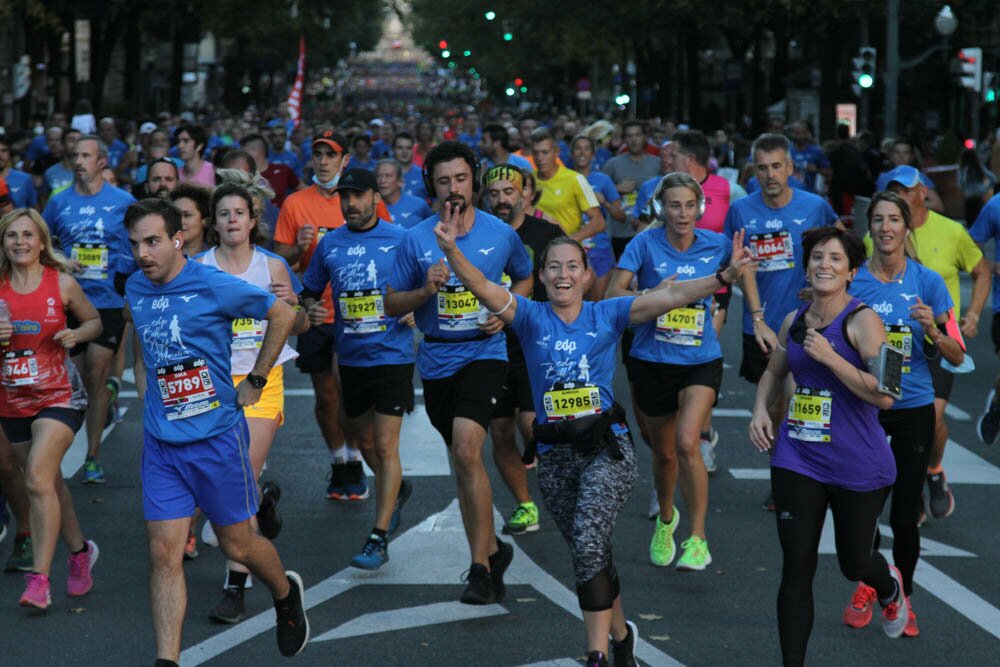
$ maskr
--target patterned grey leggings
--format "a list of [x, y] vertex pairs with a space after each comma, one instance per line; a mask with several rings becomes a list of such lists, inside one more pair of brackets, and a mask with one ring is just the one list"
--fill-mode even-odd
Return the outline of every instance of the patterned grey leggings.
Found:
[[553, 447], [539, 457], [538, 483], [546, 505], [570, 548], [577, 586], [584, 584], [612, 563], [611, 536], [618, 516], [630, 496], [637, 478], [636, 456], [630, 436], [620, 437], [623, 460], [615, 460], [605, 451], [591, 457], [578, 455], [570, 446]]

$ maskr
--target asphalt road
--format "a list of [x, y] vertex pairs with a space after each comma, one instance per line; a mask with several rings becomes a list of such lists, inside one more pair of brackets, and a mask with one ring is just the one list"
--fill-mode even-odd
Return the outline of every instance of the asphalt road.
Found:
[[[288, 567], [300, 572], [307, 586], [313, 642], [294, 662], [300, 665], [575, 665], [585, 651], [567, 548], [544, 511], [541, 531], [516, 538], [516, 555], [507, 577], [508, 595], [502, 604], [478, 608], [458, 604], [468, 553], [444, 447], [419, 411], [407, 419], [401, 448], [404, 467], [416, 486], [400, 531], [390, 545], [390, 563], [374, 574], [346, 567], [362, 545], [373, 518], [373, 501], [347, 505], [324, 499], [327, 458], [314, 423], [307, 377], [288, 372], [287, 423], [279, 434], [264, 476], [281, 484], [284, 531], [275, 541]], [[737, 377], [739, 341], [738, 318], [732, 316], [724, 332], [724, 349], [731, 351], [715, 425], [720, 432], [719, 471], [712, 477], [708, 537], [714, 563], [704, 573], [682, 573], [649, 565], [647, 548], [653, 525], [645, 518], [649, 484], [649, 451], [640, 445], [640, 481], [616, 528], [615, 547], [627, 614], [639, 624], [641, 662], [650, 665], [756, 665], [780, 663], [775, 606], [781, 563], [773, 516], [759, 508], [767, 489], [767, 458], [752, 449], [745, 433], [754, 387]], [[840, 617], [854, 587], [840, 576], [829, 535], [825, 537], [814, 589], [816, 617], [808, 652], [811, 664], [995, 664], [1000, 641], [1000, 583], [990, 563], [1000, 562], [1000, 547], [994, 506], [1000, 481], [1000, 447], [986, 448], [975, 437], [974, 423], [998, 366], [985, 330], [970, 346], [980, 370], [956, 380], [946, 467], [958, 504], [951, 518], [927, 523], [913, 601], [922, 633], [918, 639], [888, 640], [876, 622], [861, 631], [846, 627]], [[130, 411], [105, 439], [104, 460], [109, 482], [97, 488], [70, 483], [84, 532], [101, 546], [93, 592], [79, 600], [65, 596], [66, 550], [60, 544], [53, 571], [53, 606], [43, 614], [16, 606], [24, 583], [17, 574], [0, 575], [0, 624], [5, 638], [0, 665], [150, 665], [155, 655], [147, 589], [148, 567], [138, 474], [141, 438], [138, 401], [126, 399]], [[267, 665], [284, 663], [274, 644], [273, 613], [267, 593], [260, 585], [247, 592], [249, 619], [236, 626], [220, 626], [207, 619], [221, 592], [225, 561], [218, 550], [199, 544], [202, 556], [185, 566], [190, 591], [182, 665]], [[512, 499], [489, 462], [499, 520], [513, 508]], [[63, 466], [72, 474], [82, 462], [82, 450], [74, 447]], [[6, 559], [12, 539], [0, 544], [0, 557]], [[684, 514], [678, 538], [688, 536]], [[625, 399], [622, 371], [617, 395]]]

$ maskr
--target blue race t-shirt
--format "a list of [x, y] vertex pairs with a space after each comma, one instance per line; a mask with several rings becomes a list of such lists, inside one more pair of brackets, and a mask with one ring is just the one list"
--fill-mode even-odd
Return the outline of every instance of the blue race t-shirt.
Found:
[[276, 299], [274, 295], [220, 270], [188, 259], [181, 272], [166, 285], [154, 285], [140, 272], [133, 274], [126, 283], [126, 295], [146, 366], [147, 388], [144, 412], [144, 427], [151, 436], [168, 443], [182, 445], [212, 437], [235, 426], [243, 416], [231, 378], [232, 320], [247, 317], [263, 320]]
[[902, 398], [895, 402], [892, 409], [900, 409], [924, 406], [933, 403], [935, 397], [931, 374], [924, 352], [924, 337], [922, 325], [910, 315], [910, 307], [916, 304], [918, 298], [932, 309], [935, 318], [949, 311], [954, 305], [941, 275], [908, 258], [903, 275], [895, 281], [883, 282], [869, 271], [867, 261], [859, 270], [847, 291], [862, 301], [881, 316], [885, 324], [888, 341], [903, 352]]
[[322, 293], [328, 283], [331, 287], [334, 306], [338, 362], [347, 366], [382, 366], [414, 363], [413, 331], [396, 318], [385, 315], [384, 307], [385, 289], [396, 254], [406, 233], [401, 227], [380, 220], [371, 230], [353, 231], [346, 224], [326, 234], [320, 242], [303, 278], [304, 285], [313, 292]]
[[424, 199], [402, 192], [399, 199], [395, 204], [386, 204], [392, 218], [393, 222], [405, 229], [413, 227], [425, 219], [433, 215], [433, 212]]
[[[746, 244], [758, 260], [756, 279], [766, 324], [777, 333], [786, 315], [797, 308], [799, 303], [797, 295], [805, 284], [804, 262], [802, 255], [802, 234], [809, 229], [835, 224], [837, 217], [830, 204], [820, 197], [802, 190], [792, 189], [792, 199], [784, 207], [775, 209], [766, 205], [760, 191], [732, 203], [725, 219], [724, 234], [729, 239], [740, 229], [746, 230]], [[744, 300], [743, 332], [749, 335], [753, 333], [751, 314]]]
[[[601, 211], [606, 223], [605, 230], [584, 240], [582, 243], [592, 258], [596, 255], [603, 255], [609, 258], [613, 258], [612, 246], [607, 228], [611, 224], [610, 215], [606, 207], [602, 205]], [[613, 203], [621, 199], [612, 179], [605, 173], [592, 169], [586, 179], [596, 193], [602, 194], [607, 203]], [[588, 224], [590, 218], [584, 214], [582, 219], [584, 225]]]
[[[990, 199], [980, 212], [973, 226], [969, 231], [971, 237], [978, 244], [982, 245], [992, 238], [995, 242], [994, 255], [994, 262], [1000, 261], [1000, 194]], [[1000, 312], [1000, 277], [994, 272], [992, 280], [992, 299], [994, 312]]]
[[641, 184], [637, 192], [635, 204], [632, 211], [630, 213], [633, 217], [638, 218], [643, 214], [645, 208], [647, 207], [658, 184], [663, 177], [659, 175], [649, 179]]
[[302, 170], [302, 164], [299, 157], [295, 152], [288, 150], [283, 150], [280, 152], [272, 152], [268, 154], [268, 163], [282, 164], [287, 166], [292, 169], [295, 174], [301, 179], [303, 175]]
[[11, 200], [16, 208], [24, 208], [37, 206], [38, 202], [38, 195], [34, 185], [30, 174], [14, 169], [10, 169], [5, 179], [9, 188]]
[[60, 191], [73, 184], [74, 178], [74, 172], [63, 165], [61, 161], [48, 168], [44, 173], [44, 181], [47, 192], [55, 192]]
[[116, 138], [112, 142], [108, 147], [108, 166], [114, 169], [119, 165], [122, 159], [129, 150], [129, 146], [124, 142]]
[[114, 287], [115, 273], [133, 273], [135, 265], [124, 223], [125, 209], [135, 201], [131, 194], [105, 183], [95, 195], [81, 195], [74, 186], [52, 197], [43, 212], [43, 217], [67, 258], [77, 260], [83, 267], [83, 272], [75, 276], [94, 307], [100, 309], [117, 309], [123, 307], [123, 300]]
[[830, 167], [830, 163], [824, 152], [818, 145], [811, 144], [799, 149], [793, 144], [790, 149], [791, 156], [797, 176], [803, 181], [807, 191], [815, 193], [818, 171], [808, 171], [808, 165], [814, 165], [817, 169], [825, 169]]
[[[694, 243], [686, 250], [681, 252], [668, 241], [665, 228], [646, 229], [631, 240], [619, 260], [618, 267], [636, 274], [639, 290], [655, 288], [665, 279], [676, 274], [678, 281], [696, 279], [715, 275], [716, 271], [727, 266], [732, 252], [732, 241], [720, 234], [705, 229], [694, 229]], [[691, 365], [709, 362], [722, 357], [721, 347], [712, 322], [711, 309], [712, 298], [709, 296], [698, 301], [672, 310], [653, 321], [636, 326], [631, 356], [646, 361], [669, 364]]]
[[[534, 302], [516, 294], [517, 308], [511, 327], [520, 341], [526, 362], [538, 424], [576, 418], [608, 411], [614, 403], [614, 377], [616, 366], [615, 352], [618, 340], [627, 326], [634, 297], [613, 298], [598, 302], [584, 302], [577, 318], [570, 324], [563, 322], [553, 311], [550, 303]], [[551, 446], [538, 442], [540, 454], [546, 452]]]
[[[452, 340], [457, 342], [432, 342], [425, 339], [421, 344], [418, 355], [418, 368], [422, 378], [436, 379], [450, 376], [472, 361], [484, 359], [507, 360], [505, 337], [502, 332], [476, 341], [482, 335], [478, 325], [479, 302], [452, 273], [448, 281], [438, 292], [415, 311], [415, 320], [418, 328], [427, 336]], [[456, 244], [466, 257], [492, 282], [501, 285], [504, 272], [515, 282], [531, 276], [532, 265], [524, 246], [514, 230], [497, 218], [477, 209], [472, 229], [466, 234], [457, 238]], [[407, 231], [395, 259], [388, 283], [395, 291], [408, 291], [422, 288], [426, 283], [427, 270], [445, 258], [438, 245], [433, 231], [440, 217], [436, 215]]]
[[[141, 164], [136, 171], [135, 184], [138, 185], [145, 183], [148, 177], [148, 164]], [[176, 157], [168, 157], [175, 165], [180, 173], [186, 162]]]
[[404, 183], [403, 192], [410, 195], [427, 200], [430, 198], [423, 181], [422, 170], [415, 164], [411, 164], [410, 168], [404, 171], [403, 178]]

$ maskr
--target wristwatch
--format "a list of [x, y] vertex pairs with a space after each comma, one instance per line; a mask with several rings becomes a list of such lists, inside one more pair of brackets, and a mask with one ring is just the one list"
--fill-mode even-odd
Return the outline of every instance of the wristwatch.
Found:
[[249, 373], [246, 377], [246, 379], [254, 388], [258, 390], [262, 390], [266, 386], [267, 382], [267, 378], [253, 373]]

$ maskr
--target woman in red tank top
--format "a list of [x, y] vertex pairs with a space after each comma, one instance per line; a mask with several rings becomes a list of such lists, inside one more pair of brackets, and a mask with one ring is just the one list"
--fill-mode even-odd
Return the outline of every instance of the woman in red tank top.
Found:
[[[84, 596], [92, 587], [91, 569], [99, 554], [95, 543], [84, 539], [59, 466], [84, 418], [87, 398], [80, 378], [68, 355], [69, 348], [99, 336], [102, 327], [98, 313], [85, 296], [77, 281], [67, 273], [64, 260], [53, 252], [49, 229], [39, 214], [32, 209], [17, 209], [0, 219], [0, 298], [6, 303], [9, 314], [0, 312], [0, 423], [7, 438], [0, 442], [0, 459], [9, 460], [11, 447], [24, 474], [23, 481], [3, 479], [4, 488], [12, 495], [28, 493], [33, 561], [19, 604], [44, 609], [51, 603], [49, 573], [60, 529], [70, 551], [67, 591], [71, 596]], [[75, 330], [66, 327], [66, 309], [81, 323]]]

